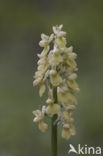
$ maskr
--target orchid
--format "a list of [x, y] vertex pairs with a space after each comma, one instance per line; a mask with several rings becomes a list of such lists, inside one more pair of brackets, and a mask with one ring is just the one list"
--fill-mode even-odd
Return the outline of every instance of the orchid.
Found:
[[[48, 127], [47, 123], [44, 122], [44, 118], [45, 116], [51, 118], [52, 118], [52, 132], [56, 134], [57, 134], [57, 126], [62, 125], [62, 129], [61, 136], [66, 139], [69, 139], [71, 136], [76, 134], [76, 132], [74, 124], [74, 120], [72, 117], [73, 111], [75, 110], [77, 102], [76, 96], [74, 95], [80, 91], [78, 84], [76, 81], [77, 77], [76, 71], [78, 70], [76, 61], [77, 55], [73, 50], [73, 46], [67, 47], [66, 34], [66, 32], [62, 31], [63, 25], [59, 25], [61, 26], [53, 26], [53, 32], [50, 36], [43, 34], [41, 34], [41, 40], [39, 43], [40, 46], [44, 48], [42, 52], [38, 55], [39, 59], [37, 63], [38, 66], [34, 76], [33, 86], [39, 85], [40, 89], [39, 90], [39, 94], [41, 98], [47, 89], [47, 99], [45, 103], [45, 106], [40, 110], [33, 111], [34, 116], [35, 114], [34, 122], [38, 123], [38, 126], [41, 131], [44, 132], [46, 131]], [[53, 138], [53, 133], [52, 136], [52, 144], [55, 144], [57, 147], [56, 142], [57, 138]], [[51, 156], [57, 156], [55, 155], [57, 154], [53, 155]], [[56, 149], [54, 146], [55, 145], [52, 146]]]

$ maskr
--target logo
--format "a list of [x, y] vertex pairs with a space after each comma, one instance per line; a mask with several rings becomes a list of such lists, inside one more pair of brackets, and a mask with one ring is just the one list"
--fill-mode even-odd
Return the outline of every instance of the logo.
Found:
[[82, 146], [79, 144], [78, 145], [76, 149], [71, 143], [69, 146], [69, 149], [68, 154], [72, 153], [79, 154], [86, 154], [90, 155], [88, 154], [93, 155], [101, 155], [102, 153], [102, 151], [101, 147], [97, 146], [99, 147], [90, 147], [86, 145]]

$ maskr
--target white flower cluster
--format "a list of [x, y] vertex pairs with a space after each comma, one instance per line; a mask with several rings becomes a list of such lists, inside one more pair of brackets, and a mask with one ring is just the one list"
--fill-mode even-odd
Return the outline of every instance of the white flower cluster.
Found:
[[[38, 55], [39, 59], [37, 65], [38, 63], [38, 67], [36, 72], [34, 76], [33, 86], [38, 85], [40, 86], [39, 95], [42, 96], [47, 88], [48, 90], [48, 97], [46, 101], [47, 105], [48, 106], [43, 106], [42, 110], [37, 110], [32, 113], [36, 116], [35, 117], [33, 121], [38, 123], [39, 127], [40, 130], [44, 132], [47, 129], [48, 125], [43, 121], [45, 116], [50, 116], [50, 117], [56, 114], [58, 115], [57, 122], [61, 123], [62, 125], [62, 137], [66, 139], [69, 139], [71, 135], [75, 135], [75, 128], [73, 124], [74, 121], [72, 117], [72, 113], [75, 108], [76, 103], [77, 105], [77, 100], [74, 94], [79, 92], [79, 88], [77, 82], [76, 83], [77, 74], [74, 72], [77, 71], [77, 65], [75, 61], [76, 57], [77, 57], [76, 53], [73, 52], [73, 48], [72, 46], [68, 47], [66, 45], [66, 32], [62, 31], [62, 30], [63, 25], [58, 26], [53, 26], [53, 32], [54, 33], [49, 36], [45, 35], [46, 34], [41, 34], [41, 39], [42, 39], [39, 43], [40, 46], [44, 48], [40, 55], [39, 53]], [[54, 103], [53, 89], [55, 88], [57, 89], [57, 93], [58, 103]]]

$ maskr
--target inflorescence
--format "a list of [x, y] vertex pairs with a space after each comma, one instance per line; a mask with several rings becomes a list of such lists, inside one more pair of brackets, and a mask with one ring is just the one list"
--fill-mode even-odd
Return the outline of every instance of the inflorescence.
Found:
[[[39, 59], [37, 63], [38, 65], [37, 70], [35, 73], [34, 77], [33, 86], [39, 85], [40, 86], [39, 93], [40, 97], [43, 95], [47, 88], [48, 92], [48, 97], [46, 101], [46, 105], [42, 106], [42, 109], [33, 111], [33, 113], [35, 116], [33, 121], [38, 124], [39, 129], [43, 132], [45, 132], [48, 127], [48, 123], [44, 122], [44, 118], [45, 116], [52, 117], [55, 113], [58, 116], [54, 124], [61, 125], [62, 125], [62, 137], [66, 139], [70, 139], [70, 136], [75, 135], [76, 132], [73, 123], [74, 123], [74, 119], [72, 118], [72, 114], [76, 107], [77, 101], [76, 96], [75, 98], [75, 93], [78, 93], [80, 90], [76, 81], [77, 77], [76, 71], [78, 70], [77, 65], [75, 60], [77, 56], [77, 54], [73, 52], [73, 48], [72, 46], [68, 47], [65, 45], [67, 44], [66, 37], [66, 32], [62, 31], [63, 24], [59, 26], [53, 26], [53, 32], [50, 36], [44, 35], [46, 34], [41, 34], [41, 39], [42, 39], [39, 43], [40, 47], [44, 48], [40, 55], [39, 53], [38, 55]], [[53, 89], [56, 88], [57, 90], [57, 95], [58, 103], [54, 103]]]

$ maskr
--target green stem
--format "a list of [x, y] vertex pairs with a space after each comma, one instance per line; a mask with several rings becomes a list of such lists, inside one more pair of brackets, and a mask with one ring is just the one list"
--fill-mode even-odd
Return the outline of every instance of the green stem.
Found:
[[[52, 123], [51, 128], [51, 156], [57, 156], [57, 124], [54, 125], [56, 118], [57, 120], [57, 115], [55, 115], [57, 114], [53, 115], [51, 125]], [[53, 91], [54, 103], [57, 103], [57, 88], [54, 88]]]

